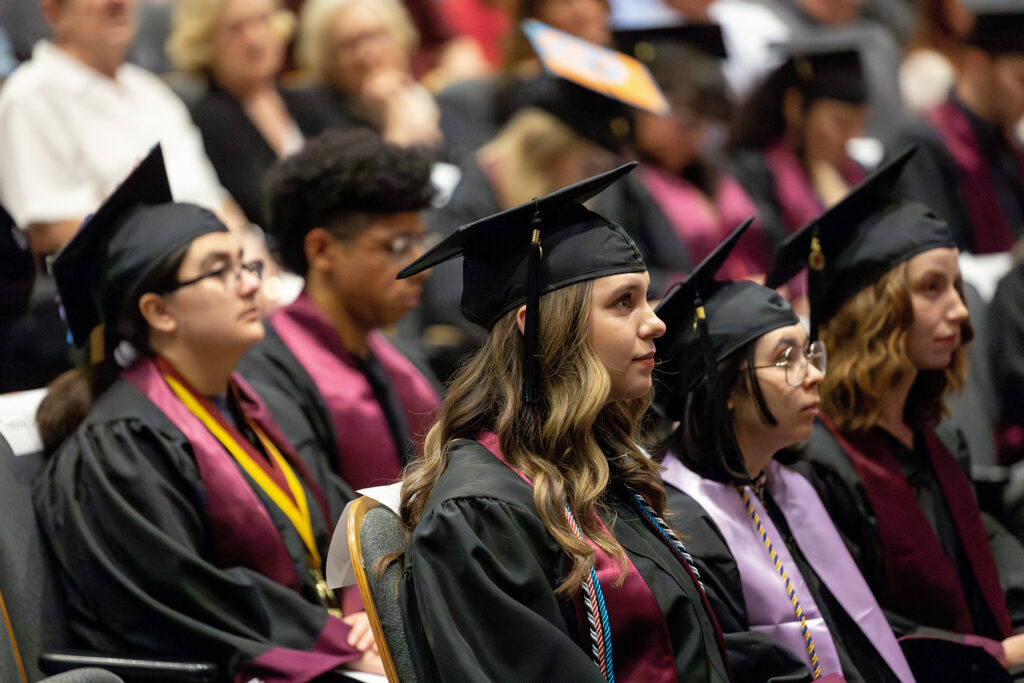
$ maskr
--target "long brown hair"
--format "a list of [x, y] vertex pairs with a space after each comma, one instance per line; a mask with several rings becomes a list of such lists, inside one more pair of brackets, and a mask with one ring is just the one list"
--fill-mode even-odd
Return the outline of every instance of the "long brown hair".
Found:
[[[878, 425], [881, 418], [880, 406], [883, 395], [915, 370], [907, 354], [907, 334], [914, 320], [906, 264], [902, 263], [893, 268], [875, 283], [863, 289], [842, 305], [837, 313], [821, 327], [820, 335], [828, 349], [828, 369], [820, 389], [823, 408], [842, 431], [865, 431]], [[962, 325], [962, 343], [954, 352], [951, 362], [945, 370], [919, 370], [904, 409], [904, 421], [913, 426], [934, 423], [948, 413], [944, 400], [947, 391], [956, 391], [963, 387], [967, 368], [966, 344], [974, 337], [969, 321]]]
[[483, 347], [460, 369], [450, 384], [438, 420], [425, 439], [423, 457], [408, 467], [403, 478], [401, 514], [406, 527], [412, 530], [420, 520], [434, 486], [445, 469], [453, 439], [474, 438], [483, 430], [494, 430], [509, 464], [533, 480], [534, 502], [544, 525], [571, 558], [572, 568], [557, 589], [563, 595], [577, 591], [594, 562], [594, 550], [572, 532], [564, 518], [564, 504], [569, 503], [584, 534], [620, 563], [620, 581], [625, 577], [626, 555], [617, 541], [602, 530], [596, 518], [602, 495], [613, 477], [637, 489], [660, 515], [664, 512], [665, 495], [655, 466], [637, 446], [638, 423], [648, 404], [649, 397], [620, 402], [608, 402], [611, 380], [604, 366], [590, 348], [588, 341], [591, 284], [588, 280], [541, 296], [541, 375], [544, 379], [542, 404], [533, 410], [521, 403], [522, 369], [522, 336], [518, 330], [515, 309], [496, 322]]

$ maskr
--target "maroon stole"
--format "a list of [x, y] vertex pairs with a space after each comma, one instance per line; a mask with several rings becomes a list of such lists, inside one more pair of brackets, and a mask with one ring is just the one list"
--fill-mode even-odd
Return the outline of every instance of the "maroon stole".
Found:
[[[821, 214], [826, 208], [814, 189], [803, 163], [796, 153], [785, 143], [780, 142], [764, 151], [765, 161], [774, 179], [776, 197], [781, 208], [783, 220], [787, 231], [794, 232]], [[866, 173], [854, 162], [848, 158], [845, 165], [838, 170], [846, 181], [852, 186], [864, 179]]]
[[[584, 535], [585, 542], [595, 550], [595, 567], [607, 609], [613, 647], [614, 676], [616, 680], [671, 683], [678, 680], [672, 643], [663, 614], [652, 592], [628, 556], [625, 579], [619, 587], [615, 585], [620, 576], [620, 569], [615, 560]], [[479, 442], [528, 484], [532, 487], [533, 483], [527, 476], [510, 465], [501, 451], [497, 434], [483, 431], [478, 437]], [[583, 638], [590, 632], [581, 593], [577, 592], [574, 598], [579, 632]], [[718, 625], [701, 591], [703, 601], [713, 624], [717, 631]], [[612, 535], [602, 521], [597, 519], [603, 530], [611, 537]], [[580, 643], [586, 651], [590, 652], [590, 643]], [[719, 631], [719, 644], [723, 642]]]
[[[679, 176], [655, 167], [641, 167], [642, 179], [651, 195], [672, 226], [678, 239], [684, 246], [692, 264], [699, 264], [739, 224], [757, 213], [756, 206], [739, 183], [730, 175], [721, 175], [714, 196], [710, 198], [692, 184]], [[762, 240], [747, 238], [733, 250], [720, 272], [726, 279], [741, 279], [752, 274], [766, 272], [770, 259], [766, 243]], [[760, 238], [759, 225], [754, 224]]]
[[[822, 421], [848, 456], [862, 483], [877, 519], [886, 577], [884, 592], [879, 601], [884, 606], [925, 625], [965, 634], [974, 634], [974, 626], [966, 600], [951, 559], [947, 557], [936, 535], [920, 507], [899, 463], [878, 429], [860, 433], [841, 434], [831, 419], [823, 415]], [[984, 598], [1003, 636], [1011, 635], [1012, 626], [982, 518], [968, 480], [952, 455], [930, 427], [922, 430], [930, 458], [960, 539]]]
[[[972, 236], [972, 250], [976, 253], [991, 253], [1008, 251], [1014, 243], [1014, 237], [1000, 206], [992, 181], [989, 162], [984, 158], [967, 114], [952, 101], [948, 101], [928, 111], [925, 118], [936, 128], [959, 169], [960, 195], [965, 205]], [[1013, 145], [1019, 176], [1021, 180], [1020, 191], [1024, 192], [1024, 152]]]
[[[395, 482], [401, 475], [402, 461], [399, 446], [394, 443], [383, 408], [378, 402], [371, 385], [359, 367], [356, 358], [344, 348], [335, 328], [304, 291], [295, 302], [276, 311], [271, 318], [273, 326], [285, 344], [312, 379], [327, 406], [334, 427], [338, 450], [336, 472], [354, 489]], [[374, 331], [367, 340], [371, 351], [387, 372], [393, 389], [402, 406], [409, 436], [414, 444], [422, 441], [433, 422], [440, 400], [432, 385], [413, 364], [380, 334]]]
[[[165, 371], [186, 386], [229, 433], [280, 485], [284, 476], [263, 454], [258, 452], [200, 393], [191, 388], [170, 365], [161, 359], [141, 359], [121, 375], [157, 406], [188, 440], [203, 482], [207, 516], [220, 566], [238, 566], [250, 569], [296, 591], [300, 590], [297, 562], [289, 552], [273, 519], [236, 462], [224, 447], [175, 395], [163, 376]], [[326, 614], [325, 622], [316, 642], [310, 651], [271, 646], [245, 665], [235, 680], [241, 682], [256, 677], [268, 683], [284, 683], [311, 679], [334, 670], [360, 655], [347, 642], [350, 627], [339, 619]], [[232, 374], [231, 390], [243, 415], [254, 423], [273, 441], [315, 500], [324, 519], [330, 520], [322, 493], [269, 414], [260, 398], [238, 374]]]

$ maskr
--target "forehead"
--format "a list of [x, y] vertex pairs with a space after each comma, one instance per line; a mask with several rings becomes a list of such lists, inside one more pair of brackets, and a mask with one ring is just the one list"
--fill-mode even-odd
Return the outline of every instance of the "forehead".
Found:
[[789, 346], [796, 346], [801, 347], [807, 342], [808, 336], [803, 324], [798, 322], [794, 324], [769, 331], [757, 340], [756, 353], [768, 353], [777, 348], [783, 348]]
[[387, 18], [384, 12], [371, 4], [361, 0], [357, 0], [339, 9], [334, 16], [331, 35], [335, 41], [341, 41], [367, 31], [374, 31], [389, 28]]
[[223, 256], [234, 257], [240, 250], [240, 245], [236, 237], [228, 232], [217, 232], [203, 235], [193, 240], [189, 247], [182, 265], [184, 267], [190, 264], [199, 265], [205, 260], [215, 256]]
[[275, 9], [275, 5], [274, 0], [226, 0], [221, 7], [220, 21], [226, 23], [238, 18], [245, 17], [256, 14], [268, 13]]
[[406, 211], [388, 214], [373, 215], [364, 232], [373, 231], [377, 233], [417, 234], [425, 231], [425, 227], [420, 211]]
[[592, 291], [595, 296], [605, 293], [627, 288], [639, 288], [646, 291], [650, 280], [649, 274], [645, 271], [640, 272], [625, 273], [610, 275], [593, 280]]
[[932, 272], [938, 272], [946, 275], [951, 278], [959, 277], [960, 272], [958, 258], [958, 250], [954, 248], [939, 248], [926, 251], [916, 255], [907, 261], [907, 276], [912, 280]]

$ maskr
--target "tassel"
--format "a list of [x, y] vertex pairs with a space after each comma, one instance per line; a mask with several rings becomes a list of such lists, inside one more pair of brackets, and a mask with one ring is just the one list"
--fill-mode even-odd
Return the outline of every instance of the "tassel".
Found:
[[719, 423], [718, 427], [721, 434], [728, 435], [730, 442], [722, 454], [722, 462], [729, 477], [735, 482], [746, 484], [753, 480], [735, 441], [732, 423], [727, 410], [727, 401], [717, 370], [717, 366], [711, 346], [704, 305], [698, 293], [695, 298], [696, 319], [694, 324], [707, 370], [707, 377], [714, 405], [721, 407], [715, 411]]
[[826, 260], [822, 248], [817, 226], [815, 226], [811, 239], [810, 250], [808, 257], [808, 302], [810, 306], [809, 338], [813, 341], [818, 339], [818, 324], [817, 315], [820, 315], [822, 302], [824, 298], [824, 286], [825, 282], [824, 271]]
[[541, 222], [539, 210], [536, 210], [532, 221], [533, 227], [528, 259], [527, 282], [527, 297], [525, 317], [523, 349], [523, 371], [524, 375], [523, 400], [527, 405], [534, 406], [539, 402], [541, 393], [540, 382], [539, 331], [540, 322], [539, 307], [540, 283], [540, 261], [542, 254], [540, 239], [540, 228]]

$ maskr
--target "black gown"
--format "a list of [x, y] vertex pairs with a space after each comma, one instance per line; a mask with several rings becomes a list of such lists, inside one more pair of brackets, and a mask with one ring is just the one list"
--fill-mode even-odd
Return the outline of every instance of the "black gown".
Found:
[[[579, 633], [573, 599], [554, 593], [569, 564], [564, 551], [547, 531], [534, 508], [532, 488], [478, 442], [461, 440], [453, 447], [445, 473], [435, 485], [424, 513], [407, 546], [399, 594], [411, 650], [420, 680], [495, 681], [603, 681], [601, 673], [584, 648], [588, 635]], [[729, 681], [728, 669], [719, 650], [716, 633], [690, 575], [613, 484], [605, 498], [608, 512], [603, 518], [649, 587], [660, 608], [670, 635], [679, 681]]]
[[[315, 582], [307, 569], [304, 546], [290, 521], [244, 473], [281, 535], [300, 582], [298, 592], [246, 566], [222, 566], [217, 557], [208, 517], [206, 488], [188, 439], [145, 394], [121, 379], [99, 398], [81, 427], [53, 455], [35, 483], [34, 500], [39, 522], [54, 552], [66, 591], [72, 632], [85, 646], [105, 652], [153, 653], [216, 662], [231, 676], [242, 673], [253, 660], [279, 647], [308, 653], [323, 652], [323, 635], [342, 626], [319, 601]], [[325, 557], [331, 533], [310, 489], [306, 487], [315, 540]]]
[[[692, 497], [670, 485], [666, 485], [668, 508], [672, 511], [674, 527], [686, 538], [687, 548], [694, 557], [705, 585], [708, 598], [723, 630], [734, 682], [794, 681], [811, 681], [813, 676], [803, 660], [765, 634], [750, 630], [740, 576], [740, 569], [716, 523]], [[766, 492], [765, 508], [782, 537], [785, 544], [809, 588], [832, 636], [846, 680], [867, 682], [898, 681], [897, 677], [819, 578], [796, 543], [784, 517]]]

